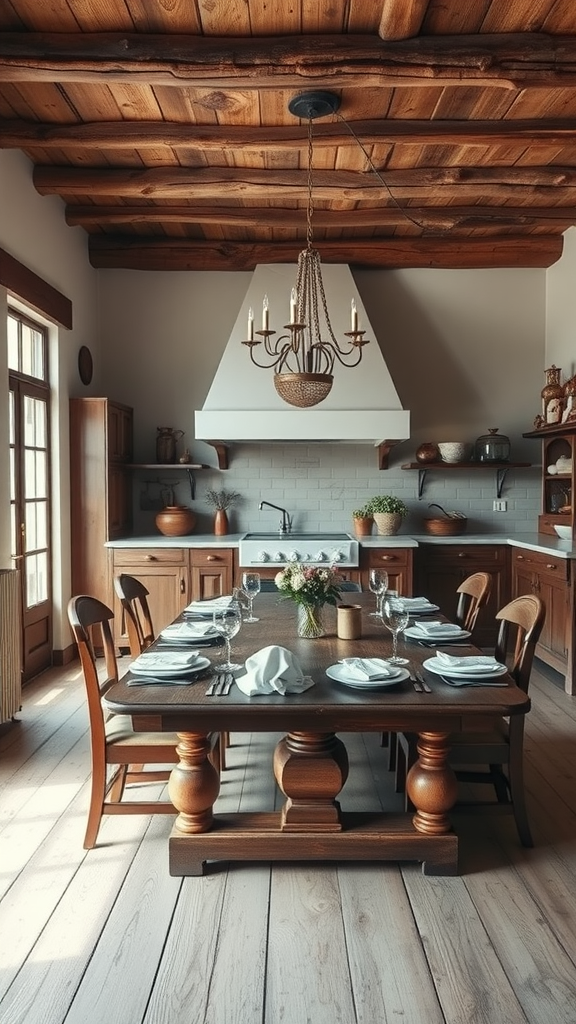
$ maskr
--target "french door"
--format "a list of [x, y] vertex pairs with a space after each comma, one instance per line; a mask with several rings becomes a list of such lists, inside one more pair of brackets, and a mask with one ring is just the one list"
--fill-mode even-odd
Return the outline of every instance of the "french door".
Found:
[[[50, 524], [49, 391], [47, 384], [34, 381], [27, 375], [9, 370], [9, 405], [11, 540], [13, 565], [21, 570], [21, 592], [23, 631], [23, 675], [25, 680], [31, 678], [52, 663], [52, 598]], [[33, 351], [42, 339], [42, 328], [29, 328], [18, 316], [15, 327], [29, 333]], [[9, 317], [9, 350], [14, 353], [14, 325]], [[11, 358], [10, 368], [15, 364]]]

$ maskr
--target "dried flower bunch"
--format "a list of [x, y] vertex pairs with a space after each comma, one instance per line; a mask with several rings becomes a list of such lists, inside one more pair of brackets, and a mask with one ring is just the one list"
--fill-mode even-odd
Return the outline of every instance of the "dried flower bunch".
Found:
[[220, 490], [210, 489], [205, 492], [205, 500], [217, 510], [226, 510], [239, 501], [241, 496], [239, 492], [224, 489]]
[[340, 594], [340, 586], [342, 579], [332, 567], [321, 567], [305, 566], [299, 563], [292, 563], [278, 573], [275, 578], [275, 582], [282, 596], [290, 599], [299, 604], [336, 604]]

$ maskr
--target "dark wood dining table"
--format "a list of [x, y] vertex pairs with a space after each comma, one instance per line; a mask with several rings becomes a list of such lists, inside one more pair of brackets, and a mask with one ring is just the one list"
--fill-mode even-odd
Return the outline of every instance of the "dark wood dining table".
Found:
[[[312, 640], [297, 637], [295, 605], [272, 594], [261, 594], [254, 605], [260, 621], [244, 625], [233, 641], [233, 659], [240, 662], [271, 643], [289, 648], [316, 684], [302, 693], [245, 695], [235, 685], [227, 697], [206, 696], [207, 678], [185, 684], [129, 685], [129, 672], [106, 693], [106, 704], [113, 712], [130, 715], [135, 729], [177, 732], [179, 761], [171, 773], [168, 793], [178, 813], [169, 841], [169, 865], [172, 876], [203, 874], [207, 860], [421, 860], [425, 875], [453, 875], [458, 873], [458, 837], [452, 828], [449, 812], [456, 800], [457, 782], [447, 760], [450, 733], [477, 729], [488, 716], [527, 714], [531, 701], [507, 673], [500, 678], [506, 686], [451, 687], [422, 665], [435, 652], [407, 639], [401, 642], [411, 671], [422, 670], [431, 692], [417, 692], [410, 678], [384, 690], [356, 690], [328, 677], [325, 669], [346, 657], [388, 657], [391, 649], [390, 637], [381, 621], [368, 615], [375, 605], [372, 594], [354, 594], [354, 603], [362, 605], [362, 638], [352, 641], [337, 638], [335, 609], [327, 609], [327, 635]], [[349, 773], [345, 734], [370, 731], [407, 731], [419, 734], [419, 759], [408, 774], [407, 791], [415, 811], [342, 811], [337, 798]], [[261, 764], [262, 772], [272, 771], [286, 800], [280, 811], [219, 813], [214, 810], [220, 787], [220, 776], [210, 757], [212, 733], [232, 732], [283, 732], [271, 764]], [[219, 652], [203, 651], [218, 667]], [[472, 648], [453, 650], [459, 655], [481, 653]]]

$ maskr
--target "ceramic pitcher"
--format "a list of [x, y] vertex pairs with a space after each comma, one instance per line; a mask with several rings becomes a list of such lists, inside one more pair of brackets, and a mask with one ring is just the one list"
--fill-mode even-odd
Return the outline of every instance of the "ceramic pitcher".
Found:
[[176, 463], [176, 445], [178, 440], [183, 436], [185, 432], [181, 430], [175, 430], [169, 427], [157, 427], [156, 451], [157, 463]]

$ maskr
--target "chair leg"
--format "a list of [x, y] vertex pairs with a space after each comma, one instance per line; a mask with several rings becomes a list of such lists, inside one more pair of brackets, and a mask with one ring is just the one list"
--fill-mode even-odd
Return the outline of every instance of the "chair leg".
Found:
[[394, 732], [389, 732], [388, 737], [388, 771], [395, 771], [397, 760], [397, 747], [398, 749], [397, 734]]
[[103, 812], [103, 807], [105, 798], [106, 784], [106, 767], [103, 761], [101, 764], [93, 764], [92, 769], [90, 802], [88, 816], [87, 826], [84, 839], [83, 848], [87, 850], [91, 849], [95, 846]]
[[523, 847], [533, 847], [533, 841], [530, 828], [525, 800], [525, 793], [523, 773], [523, 716], [518, 716], [519, 722], [510, 721], [510, 754], [508, 770], [513, 813], [519, 837]]
[[[117, 803], [121, 801], [126, 783], [129, 765], [121, 765], [116, 772], [109, 790], [108, 794], [110, 802]], [[134, 766], [130, 765], [130, 772], [142, 770], [144, 766]]]

